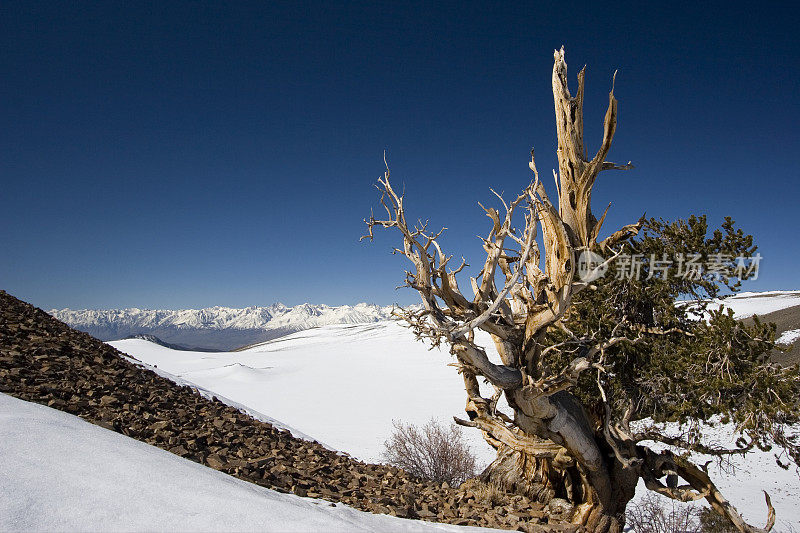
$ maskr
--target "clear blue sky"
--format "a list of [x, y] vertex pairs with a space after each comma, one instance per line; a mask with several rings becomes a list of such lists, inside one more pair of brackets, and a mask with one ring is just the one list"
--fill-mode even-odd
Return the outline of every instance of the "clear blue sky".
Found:
[[448, 250], [478, 263], [480, 244], [475, 236], [488, 228], [476, 201], [490, 200], [489, 186], [514, 194], [529, 182], [529, 150], [534, 145], [543, 175], [556, 165], [551, 76], [553, 49], [565, 45], [572, 86], [576, 72], [587, 64], [586, 124], [590, 150], [597, 148], [613, 70], [618, 69], [619, 126], [610, 160], [635, 163], [635, 171], [602, 173], [594, 194], [595, 212], [613, 200], [606, 229], [636, 220], [642, 212], [671, 219], [704, 212], [716, 221], [729, 214], [757, 238], [763, 258], [760, 280], [747, 284], [749, 290], [800, 288], [798, 232], [800, 96], [800, 11], [789, 4], [676, 3], [660, 8], [639, 1], [626, 5], [581, 6], [577, 3], [369, 2], [17, 2], [0, 5], [0, 287], [43, 308], [182, 307], [315, 303], [416, 302], [412, 291], [395, 291], [406, 263], [388, 253], [397, 236], [385, 233], [371, 245], [358, 242], [365, 217], [378, 198], [372, 185], [383, 170], [382, 151], [387, 149], [395, 183], [405, 184], [410, 212], [451, 228], [444, 242]]

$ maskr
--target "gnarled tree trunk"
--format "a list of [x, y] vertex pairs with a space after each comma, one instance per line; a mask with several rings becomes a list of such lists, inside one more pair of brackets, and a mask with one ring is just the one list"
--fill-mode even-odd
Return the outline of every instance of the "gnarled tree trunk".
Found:
[[575, 524], [584, 526], [590, 531], [603, 531], [618, 532], [623, 530], [626, 505], [634, 496], [639, 474], [636, 469], [627, 468], [616, 458], [603, 439], [592, 432], [583, 424], [579, 424], [587, 430], [584, 437], [588, 446], [596, 448], [586, 454], [599, 453], [599, 460], [592, 471], [566, 453], [552, 457], [542, 457], [501, 444], [498, 449], [498, 458], [484, 470], [480, 477], [481, 481], [497, 486], [506, 491], [527, 496], [548, 505], [552, 515], [559, 515]]
[[[594, 428], [580, 403], [568, 392], [561, 390], [548, 395], [523, 387], [505, 391], [509, 404], [514, 410], [516, 428], [529, 438], [546, 439], [563, 447], [554, 457], [539, 457], [501, 445], [498, 458], [482, 475], [485, 480], [538, 499], [544, 503], [556, 502], [558, 508], [566, 512], [573, 523], [583, 525], [593, 531], [622, 531], [626, 506], [634, 494], [639, 475], [634, 466], [622, 464], [610, 448], [600, 428]], [[548, 222], [543, 225], [549, 286], [545, 285], [535, 301], [529, 304], [522, 346], [527, 353], [525, 369], [530, 379], [542, 380], [537, 351], [541, 351], [537, 338], [551, 325], [560, 318], [569, 306], [572, 294], [581, 288], [575, 284], [575, 270], [580, 251], [599, 247], [596, 241], [604, 216], [599, 221], [592, 215], [590, 203], [592, 187], [600, 170], [620, 167], [605, 161], [616, 129], [617, 102], [611, 90], [601, 147], [591, 160], [587, 159], [583, 136], [583, 100], [585, 72], [580, 71], [578, 93], [572, 97], [567, 86], [567, 72], [563, 50], [556, 51], [553, 72], [553, 86], [559, 159], [559, 212], [548, 208], [543, 190], [538, 191], [543, 200], [544, 219]], [[638, 225], [623, 229], [600, 246], [605, 247], [638, 231]], [[506, 350], [504, 340], [495, 335], [495, 341], [501, 354]], [[544, 311], [535, 310], [538, 302], [554, 304]], [[532, 158], [531, 169], [537, 172]], [[567, 383], [571, 376], [564, 376]]]

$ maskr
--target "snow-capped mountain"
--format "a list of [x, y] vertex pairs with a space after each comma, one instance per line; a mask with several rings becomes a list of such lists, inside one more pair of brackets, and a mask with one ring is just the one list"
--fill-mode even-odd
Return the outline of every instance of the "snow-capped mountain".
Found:
[[291, 307], [277, 303], [267, 307], [250, 307], [239, 309], [219, 306], [196, 310], [154, 310], [133, 308], [117, 310], [89, 310], [55, 309], [48, 311], [51, 315], [74, 328], [84, 331], [102, 340], [115, 340], [142, 334], [152, 335], [164, 342], [184, 346], [229, 350], [255, 343], [262, 342], [295, 332], [324, 325], [367, 323], [390, 319], [392, 308], [362, 303], [352, 306], [334, 306], [303, 304]]
[[[210, 349], [226, 351], [266, 341], [299, 331], [328, 325], [369, 323], [390, 319], [392, 307], [364, 304], [336, 306], [303, 304], [291, 307], [278, 303], [265, 307], [253, 306], [241, 309], [218, 306], [195, 310], [156, 310], [132, 308], [117, 310], [49, 310], [51, 315], [73, 327], [106, 341], [141, 335], [154, 335], [160, 342], [190, 349]], [[800, 306], [800, 291], [773, 291], [760, 293], [741, 293], [725, 300], [712, 302], [711, 308], [721, 305], [732, 308], [738, 317], [742, 318], [756, 314], [762, 315], [791, 306]]]

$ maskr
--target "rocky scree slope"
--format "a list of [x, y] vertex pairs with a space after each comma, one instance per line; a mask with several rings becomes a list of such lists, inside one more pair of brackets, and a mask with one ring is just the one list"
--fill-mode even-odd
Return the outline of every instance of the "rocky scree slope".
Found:
[[579, 531], [573, 526], [561, 523], [557, 514], [548, 514], [541, 504], [519, 496], [501, 496], [493, 502], [486, 501], [469, 489], [455, 489], [412, 477], [402, 470], [384, 465], [367, 464], [327, 449], [318, 443], [294, 438], [286, 431], [257, 420], [215, 399], [204, 398], [194, 389], [176, 384], [127, 360], [120, 352], [87, 334], [72, 329], [41, 310], [0, 291], [0, 392], [75, 414], [88, 421], [158, 447], [247, 481], [283, 492], [341, 502], [366, 511], [464, 525], [484, 526], [534, 532], [559, 531]]

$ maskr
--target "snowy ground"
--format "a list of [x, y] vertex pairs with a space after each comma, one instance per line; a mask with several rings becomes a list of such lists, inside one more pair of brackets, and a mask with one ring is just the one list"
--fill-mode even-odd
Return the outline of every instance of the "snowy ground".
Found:
[[40, 405], [22, 401], [0, 393], [0, 531], [17, 531], [292, 531], [401, 531], [410, 532], [443, 531], [453, 532], [487, 530], [417, 521], [367, 513], [342, 505], [280, 493], [248, 483], [125, 436], [86, 422], [75, 416]]
[[[415, 341], [409, 331], [392, 321], [372, 324], [324, 327], [301, 332], [239, 352], [207, 353], [175, 351], [143, 340], [127, 340], [111, 342], [115, 347], [184, 381], [192, 383], [227, 399], [273, 417], [304, 433], [311, 435], [334, 448], [369, 461], [379, 460], [382, 444], [392, 432], [392, 418], [420, 424], [431, 418], [448, 421], [454, 416], [462, 416], [465, 399], [462, 382], [455, 369], [447, 365], [453, 358], [444, 350], [427, 350], [426, 346]], [[754, 524], [763, 525], [766, 513], [762, 490], [769, 491], [778, 514], [778, 532], [800, 525], [800, 480], [795, 470], [785, 471], [776, 465], [771, 453], [753, 452], [744, 461], [737, 459], [729, 472], [720, 471], [712, 465], [710, 471], [720, 487], [738, 509]], [[464, 430], [473, 449], [485, 464], [492, 460], [493, 452], [476, 431]], [[716, 439], [724, 441], [725, 435], [716, 429]]]
[[800, 305], [800, 291], [771, 291], [767, 292], [742, 292], [732, 297], [721, 300], [717, 300], [713, 301], [709, 308], [718, 308], [720, 304], [727, 308], [733, 309], [736, 318], [746, 318], [755, 315], [763, 315], [787, 308]]
[[797, 341], [800, 337], [800, 329], [796, 329], [783, 332], [776, 340], [776, 344], [786, 345], [790, 345]]
[[[283, 422], [295, 430], [313, 436], [329, 446], [363, 460], [374, 462], [379, 460], [383, 443], [392, 432], [392, 418], [421, 425], [433, 418], [449, 422], [454, 415], [464, 417], [465, 395], [461, 378], [453, 367], [447, 365], [455, 360], [446, 350], [427, 350], [426, 346], [415, 341], [409, 331], [392, 321], [358, 325], [334, 325], [302, 331], [243, 351], [213, 353], [176, 351], [144, 340], [128, 339], [109, 343], [123, 352], [178, 378]], [[475, 431], [465, 431], [474, 450], [487, 465], [494, 457], [493, 451]]]

